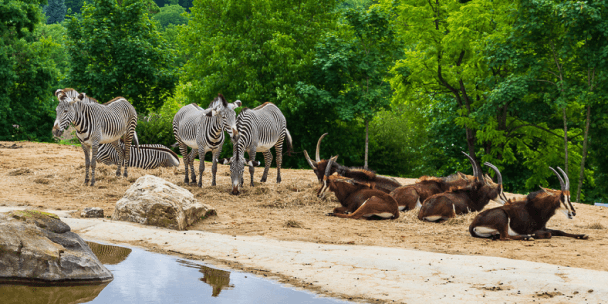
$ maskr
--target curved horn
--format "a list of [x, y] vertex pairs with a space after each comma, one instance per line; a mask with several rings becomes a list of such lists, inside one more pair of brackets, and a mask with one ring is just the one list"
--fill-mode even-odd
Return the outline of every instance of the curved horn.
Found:
[[325, 176], [328, 177], [330, 175], [331, 169], [333, 165], [333, 161], [334, 163], [338, 157], [338, 155], [337, 155], [333, 157], [332, 156], [328, 162], [325, 172]]
[[502, 184], [502, 176], [498, 168], [489, 162], [485, 162], [484, 164], [489, 167], [493, 169], [496, 173], [497, 174], [498, 184]]
[[[559, 180], [561, 189], [563, 191], [565, 190], [565, 186], [564, 181], [560, 175], [556, 170], [551, 167], [549, 167], [557, 176]], [[558, 168], [559, 170], [559, 167]]]
[[313, 161], [309, 156], [306, 150], [304, 150], [304, 155], [308, 163], [311, 167], [313, 170], [317, 170], [317, 162]]
[[329, 133], [324, 133], [319, 139], [316, 148], [316, 162], [320, 162], [320, 146], [322, 139]]
[[477, 169], [477, 167], [476, 163], [472, 157], [468, 154], [463, 151], [461, 151], [470, 161], [473, 168], [473, 172], [474, 176], [477, 180], [480, 180], [479, 173]]
[[560, 167], [557, 167], [558, 170], [562, 173], [565, 180], [565, 190], [569, 190], [570, 184], [568, 176]]

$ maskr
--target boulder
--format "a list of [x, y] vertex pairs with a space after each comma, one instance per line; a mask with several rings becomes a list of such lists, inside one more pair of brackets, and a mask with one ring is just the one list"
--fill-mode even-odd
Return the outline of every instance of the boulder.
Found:
[[88, 218], [103, 218], [104, 216], [104, 212], [102, 208], [96, 207], [86, 207], [81, 213], [81, 217]]
[[59, 219], [57, 215], [31, 210], [20, 210], [7, 213], [0, 213], [0, 283], [55, 284], [80, 284], [105, 283], [113, 280], [113, 275], [97, 258], [83, 239], [71, 231], [70, 227]]
[[135, 183], [128, 189], [123, 197], [116, 204], [115, 210], [112, 216], [112, 220], [129, 221], [142, 224], [169, 228], [179, 230], [185, 230], [187, 226], [215, 212], [210, 206], [198, 202], [192, 193], [187, 190], [165, 180], [151, 175], [146, 175], [137, 179]]

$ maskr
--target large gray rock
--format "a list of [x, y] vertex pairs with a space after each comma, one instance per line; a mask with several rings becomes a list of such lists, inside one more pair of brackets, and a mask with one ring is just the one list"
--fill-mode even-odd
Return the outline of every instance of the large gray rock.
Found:
[[24, 210], [5, 213], [0, 213], [0, 283], [12, 282], [52, 284], [65, 283], [102, 283], [111, 281], [113, 277], [112, 273], [100, 262], [82, 238], [70, 231], [70, 227], [59, 219], [56, 215], [32, 210]]
[[151, 175], [146, 175], [137, 179], [135, 183], [128, 189], [122, 199], [117, 202], [112, 220], [117, 220], [128, 221], [180, 230], [185, 230], [187, 226], [191, 225], [202, 217], [216, 213], [210, 206], [198, 202], [192, 193], [187, 190], [165, 180]]

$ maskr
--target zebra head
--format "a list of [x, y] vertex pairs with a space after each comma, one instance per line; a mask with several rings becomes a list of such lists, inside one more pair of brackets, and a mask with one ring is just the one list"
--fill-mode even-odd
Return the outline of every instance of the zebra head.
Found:
[[58, 106], [56, 108], [56, 119], [52, 131], [53, 135], [57, 137], [61, 136], [63, 132], [73, 120], [75, 111], [74, 108], [73, 103], [76, 102], [76, 98], [79, 94], [78, 92], [69, 88], [64, 89], [59, 89], [55, 91], [55, 96], [58, 98], [59, 102]]
[[234, 195], [239, 195], [242, 187], [242, 183], [245, 164], [247, 163], [248, 166], [259, 166], [261, 162], [257, 161], [251, 161], [247, 162], [244, 156], [244, 153], [238, 153], [236, 150], [231, 158], [226, 158], [218, 160], [219, 163], [226, 165], [230, 165], [230, 170], [232, 185], [232, 189], [231, 193]]
[[241, 106], [242, 102], [239, 100], [237, 100], [232, 103], [228, 103], [222, 94], [218, 94], [218, 97], [213, 100], [208, 108], [214, 108], [217, 113], [222, 120], [223, 124], [224, 131], [228, 132], [231, 139], [235, 142], [238, 134], [236, 123], [236, 114], [235, 109]]

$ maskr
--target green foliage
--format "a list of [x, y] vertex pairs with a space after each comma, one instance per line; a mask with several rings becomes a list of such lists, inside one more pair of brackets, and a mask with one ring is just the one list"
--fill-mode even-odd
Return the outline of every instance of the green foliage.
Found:
[[174, 57], [166, 42], [148, 17], [148, 12], [151, 8], [147, 2], [132, 0], [123, 0], [121, 6], [115, 0], [94, 0], [91, 4], [86, 3], [83, 9], [82, 20], [73, 18], [67, 23], [69, 43], [68, 48], [72, 61], [72, 67], [66, 82], [70, 86], [104, 102], [121, 95], [131, 102], [139, 113], [145, 113], [161, 107], [165, 99], [173, 90], [177, 79], [171, 66]]
[[67, 10], [64, 0], [48, 0], [48, 5], [44, 7], [44, 12], [47, 17], [47, 24], [51, 24], [60, 23], [64, 20]]
[[81, 9], [84, 4], [85, 0], [65, 0], [64, 2], [66, 7], [71, 11], [71, 15], [79, 14], [83, 13], [81, 11]]
[[59, 74], [51, 58], [56, 49], [55, 45], [47, 39], [42, 39], [33, 34], [34, 30], [42, 24], [43, 16], [40, 6], [45, 1], [2, 1], [0, 7], [0, 140], [20, 140], [51, 141], [51, 131], [54, 117], [53, 110], [53, 98], [52, 89], [57, 83]]
[[185, 15], [186, 11], [182, 6], [175, 4], [177, 5], [166, 5], [160, 8], [160, 12], [154, 15], [153, 18], [154, 20], [158, 21], [162, 28], [166, 28], [169, 25], [182, 25], [188, 23], [188, 17]]

